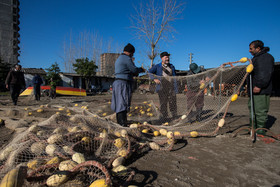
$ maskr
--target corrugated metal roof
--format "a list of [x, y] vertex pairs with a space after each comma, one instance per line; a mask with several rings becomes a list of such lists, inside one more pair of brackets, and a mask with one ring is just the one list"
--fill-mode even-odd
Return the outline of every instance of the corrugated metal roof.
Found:
[[22, 68], [22, 71], [26, 74], [35, 74], [46, 75], [46, 73], [44, 69], [40, 68]]
[[[60, 74], [67, 76], [77, 77], [81, 77], [79, 74], [75, 73], [60, 72]], [[94, 75], [96, 76], [92, 76], [92, 77], [107, 78], [114, 78], [114, 76], [99, 75]]]

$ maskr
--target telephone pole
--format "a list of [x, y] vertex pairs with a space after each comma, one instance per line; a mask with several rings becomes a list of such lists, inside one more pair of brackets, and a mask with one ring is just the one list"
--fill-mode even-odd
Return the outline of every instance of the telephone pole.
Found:
[[190, 58], [190, 63], [191, 65], [192, 61], [193, 55], [192, 57], [193, 53], [191, 53], [189, 54]]

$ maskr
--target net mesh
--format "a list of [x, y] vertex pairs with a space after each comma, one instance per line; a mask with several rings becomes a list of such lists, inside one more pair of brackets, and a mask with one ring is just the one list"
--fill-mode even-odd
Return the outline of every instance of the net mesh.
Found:
[[[97, 105], [94, 109], [90, 109], [85, 106], [81, 108], [73, 103], [66, 106], [45, 105], [35, 110], [25, 108], [25, 116], [35, 115], [49, 119], [33, 125], [13, 138], [0, 152], [0, 160], [1, 164], [0, 173], [1, 178], [8, 175], [13, 168], [26, 167], [26, 175], [23, 186], [34, 186], [58, 184], [60, 186], [88, 186], [92, 183], [102, 181], [113, 186], [128, 185], [135, 173], [129, 166], [124, 166], [126, 162], [151, 149], [156, 150], [172, 150], [177, 139], [201, 136], [215, 136], [224, 125], [230, 103], [234, 101], [236, 96], [246, 92], [242, 88], [247, 75], [246, 66], [238, 66], [228, 67], [222, 66], [198, 74], [186, 76], [165, 77], [147, 76], [161, 80], [160, 89], [150, 79], [138, 79], [128, 116], [130, 127], [122, 127], [116, 123], [116, 115], [110, 110], [110, 102], [105, 102], [101, 105]], [[142, 86], [144, 82], [147, 86]]]

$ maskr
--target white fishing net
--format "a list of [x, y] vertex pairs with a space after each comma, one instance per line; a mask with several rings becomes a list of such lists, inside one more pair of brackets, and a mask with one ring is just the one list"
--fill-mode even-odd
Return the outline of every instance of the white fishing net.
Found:
[[[237, 66], [229, 67], [221, 66], [193, 75], [169, 77], [158, 77], [149, 74], [146, 78], [138, 78], [130, 109], [128, 113], [128, 120], [130, 127], [122, 127], [116, 123], [116, 116], [110, 108], [110, 101], [101, 105], [97, 105], [95, 110], [88, 109], [87, 106], [79, 107], [73, 103], [63, 107], [47, 105], [35, 110], [26, 109], [26, 115], [36, 115], [49, 116], [48, 119], [30, 127], [13, 138], [0, 152], [0, 178], [4, 181], [15, 180], [10, 177], [13, 168], [26, 168], [18, 171], [16, 178], [23, 178], [22, 186], [56, 185], [61, 186], [88, 186], [95, 182], [110, 184], [114, 186], [127, 185], [132, 179], [135, 172], [124, 164], [128, 161], [149, 150], [172, 150], [178, 139], [191, 137], [206, 136], [214, 136], [218, 134], [219, 130], [227, 125], [227, 114], [230, 103], [235, 101], [237, 97], [245, 93], [243, 86], [248, 73], [245, 66]], [[160, 97], [156, 90], [156, 85], [149, 77], [161, 79]], [[18, 177], [23, 173], [25, 177]], [[167, 104], [166, 110], [162, 107]]]

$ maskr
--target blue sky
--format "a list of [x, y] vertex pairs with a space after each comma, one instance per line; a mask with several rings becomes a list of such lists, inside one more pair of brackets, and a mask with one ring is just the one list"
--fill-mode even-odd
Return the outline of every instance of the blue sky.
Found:
[[[181, 18], [172, 23], [177, 32], [174, 34], [175, 38], [169, 42], [165, 43], [160, 46], [160, 51], [168, 51], [171, 55], [171, 61], [178, 70], [188, 70], [189, 60], [189, 53], [193, 53], [193, 61], [199, 65], [203, 65], [207, 68], [212, 68], [220, 65], [225, 62], [234, 61], [238, 60], [242, 57], [251, 57], [248, 46], [251, 41], [258, 39], [263, 41], [266, 46], [270, 47], [270, 52], [274, 57], [276, 62], [280, 62], [280, 0], [185, 0], [185, 8]], [[112, 45], [122, 49], [128, 42], [132, 43], [136, 49], [135, 57], [137, 67], [143, 63], [149, 67], [150, 61], [146, 55], [146, 45], [135, 36], [135, 32], [130, 28], [131, 24], [130, 19], [131, 15], [135, 13], [133, 6], [138, 4], [138, 0], [38, 0], [20, 0], [20, 44], [21, 50], [20, 63], [26, 68], [48, 68], [56, 61], [63, 72], [63, 47], [65, 40], [69, 39], [70, 32], [73, 37], [84, 31], [97, 33], [102, 37], [103, 41], [113, 41]], [[157, 63], [161, 60], [157, 57], [155, 61]], [[109, 52], [120, 52], [113, 50]]]

